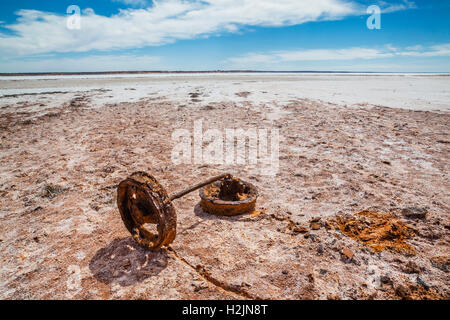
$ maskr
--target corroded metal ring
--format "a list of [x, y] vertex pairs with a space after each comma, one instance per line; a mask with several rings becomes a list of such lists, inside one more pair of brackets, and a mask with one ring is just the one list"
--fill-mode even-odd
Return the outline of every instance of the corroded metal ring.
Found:
[[[173, 242], [176, 236], [176, 213], [174, 208], [165, 189], [159, 183], [154, 177], [144, 172], [136, 172], [120, 183], [118, 189], [117, 203], [123, 221], [126, 227], [138, 244], [149, 249], [157, 249], [168, 245]], [[157, 234], [153, 233], [150, 229], [155, 224], [157, 229]]]
[[200, 205], [203, 210], [211, 214], [222, 216], [234, 216], [254, 211], [258, 194], [257, 188], [250, 183], [234, 178], [234, 181], [238, 181], [241, 186], [243, 194], [245, 195], [245, 199], [240, 200], [238, 199], [220, 199], [217, 192], [220, 192], [225, 180], [221, 181], [217, 181], [201, 189], [199, 193], [201, 200]]

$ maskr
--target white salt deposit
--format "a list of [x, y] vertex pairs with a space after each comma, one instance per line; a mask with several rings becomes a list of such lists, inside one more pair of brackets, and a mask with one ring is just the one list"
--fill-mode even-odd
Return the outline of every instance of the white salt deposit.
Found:
[[[375, 105], [416, 110], [431, 110], [450, 111], [450, 75], [400, 74], [309, 74], [246, 73], [194, 74], [151, 74], [135, 75], [131, 74], [107, 75], [49, 76], [0, 77], [0, 96], [41, 93], [51, 93], [48, 103], [62, 104], [60, 97], [62, 93], [51, 92], [67, 92], [62, 100], [70, 99], [77, 93], [89, 93], [91, 106], [99, 106], [107, 103], [134, 102], [144, 99], [164, 99], [185, 105], [193, 103], [207, 104], [213, 102], [240, 102], [250, 101], [254, 104], [284, 105], [293, 100], [304, 99], [318, 100], [326, 104], [335, 104], [352, 106], [359, 105]], [[3, 97], [0, 101], [1, 105], [27, 100], [32, 101], [38, 97], [42, 100], [42, 94], [13, 97]], [[189, 94], [197, 93], [198, 97], [193, 100]], [[249, 96], [235, 94], [249, 91]]]

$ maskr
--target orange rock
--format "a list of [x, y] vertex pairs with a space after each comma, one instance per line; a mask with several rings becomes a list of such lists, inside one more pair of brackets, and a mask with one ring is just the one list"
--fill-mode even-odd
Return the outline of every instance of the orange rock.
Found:
[[262, 214], [263, 212], [255, 210], [251, 213], [252, 218], [253, 217], [256, 217]]
[[354, 254], [355, 253], [351, 250], [347, 248], [344, 248], [342, 251], [342, 253], [345, 257], [349, 259], [349, 260], [353, 258]]
[[314, 223], [310, 223], [312, 224], [310, 225], [312, 230], [318, 230], [322, 227], [321, 226], [319, 223], [315, 222]]

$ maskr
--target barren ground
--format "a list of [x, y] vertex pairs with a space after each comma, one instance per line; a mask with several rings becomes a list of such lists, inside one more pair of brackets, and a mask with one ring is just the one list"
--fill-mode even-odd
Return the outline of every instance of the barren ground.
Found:
[[[127, 102], [92, 104], [96, 97], [114, 93], [100, 90], [9, 96], [0, 99], [0, 299], [402, 299], [449, 299], [450, 158], [449, 113], [391, 108], [364, 103], [347, 105], [297, 97], [283, 103], [252, 101], [254, 93], [244, 84], [231, 86], [237, 95], [236, 100], [222, 99], [218, 91], [213, 100], [202, 97], [207, 87], [195, 86], [196, 99], [186, 93], [183, 99], [155, 93]], [[146, 171], [154, 175], [170, 193], [209, 177], [228, 171], [258, 187], [260, 195], [257, 204], [257, 212], [239, 217], [215, 217], [204, 212], [198, 207], [199, 198], [196, 192], [174, 202], [178, 218], [177, 237], [170, 250], [148, 252], [136, 245], [123, 225], [115, 202], [117, 184], [134, 171]], [[275, 177], [254, 174], [247, 166], [203, 165], [174, 165], [171, 160], [173, 130], [183, 128], [192, 131], [194, 120], [203, 119], [204, 130], [215, 128], [278, 128], [284, 138], [280, 143], [280, 169]], [[389, 244], [385, 247], [374, 246], [338, 227], [337, 221], [356, 221], [356, 228], [368, 228], [372, 225], [357, 214], [365, 209], [384, 216], [386, 225], [377, 222], [383, 235], [375, 240]], [[396, 250], [390, 244], [399, 241], [413, 250]], [[406, 228], [405, 239], [396, 238], [398, 229]], [[133, 83], [126, 83], [127, 88], [133, 92]]]

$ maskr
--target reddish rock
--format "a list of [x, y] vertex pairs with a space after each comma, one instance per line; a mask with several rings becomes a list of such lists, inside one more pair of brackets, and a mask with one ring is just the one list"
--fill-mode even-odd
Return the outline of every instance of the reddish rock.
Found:
[[351, 250], [347, 248], [344, 248], [342, 251], [342, 255], [343, 253], [344, 257], [350, 260], [353, 258], [354, 254], [355, 253]]

